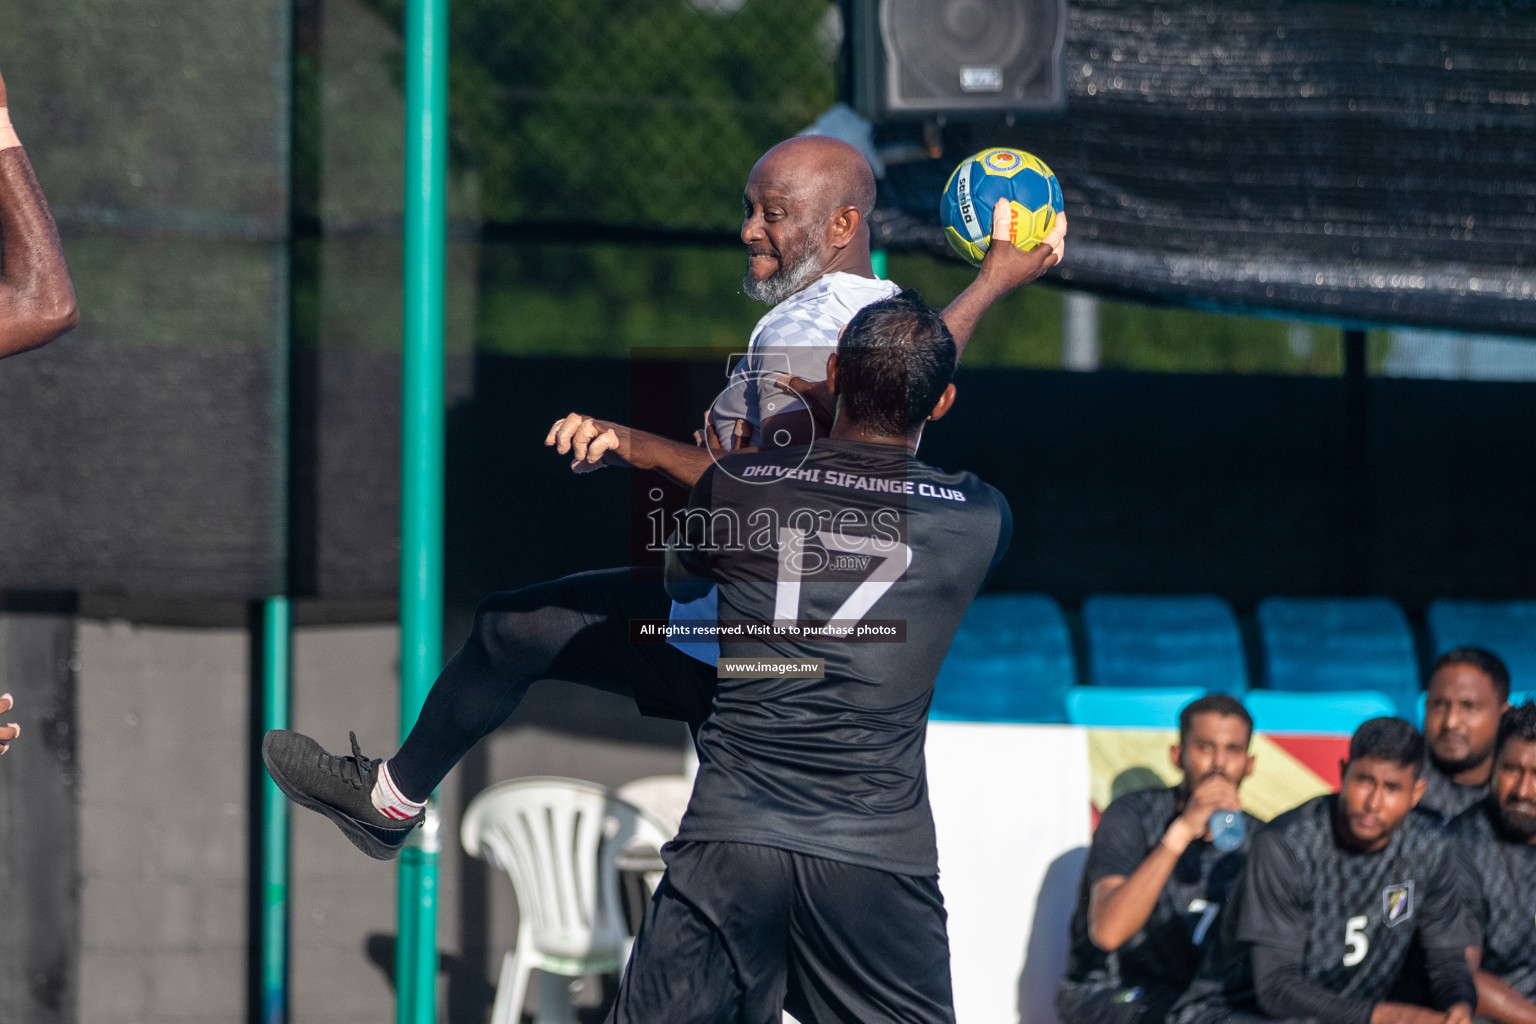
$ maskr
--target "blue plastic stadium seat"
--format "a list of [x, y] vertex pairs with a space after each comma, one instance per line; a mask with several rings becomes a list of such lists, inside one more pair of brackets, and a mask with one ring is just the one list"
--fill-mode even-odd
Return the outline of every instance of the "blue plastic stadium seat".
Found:
[[1002, 594], [977, 597], [965, 615], [937, 678], [930, 719], [957, 721], [1065, 723], [1064, 694], [1076, 681], [1075, 663], [1065, 618], [1056, 602], [1048, 596], [1035, 594]]
[[1081, 609], [1087, 645], [1088, 681], [1093, 685], [1109, 687], [1197, 687], [1207, 692], [1241, 694], [1247, 689], [1248, 679], [1240, 630], [1230, 607], [1220, 598], [1208, 595], [1142, 596], [1098, 594], [1088, 598]]
[[1066, 694], [1068, 720], [1075, 725], [1104, 728], [1124, 728], [1176, 730], [1179, 711], [1188, 703], [1206, 694], [1198, 687], [1167, 687], [1145, 688], [1074, 686]]
[[1439, 600], [1428, 606], [1427, 621], [1432, 656], [1437, 656], [1454, 647], [1473, 646], [1485, 648], [1497, 654], [1509, 668], [1513, 687], [1520, 689], [1536, 689], [1536, 601], [1490, 602]]
[[1418, 667], [1412, 638], [1406, 619], [1396, 604], [1384, 598], [1271, 598], [1261, 601], [1256, 612], [1263, 654], [1265, 684], [1271, 690], [1297, 692], [1377, 691], [1392, 700], [1403, 718], [1412, 716], [1418, 691]]
[[1362, 723], [1373, 718], [1398, 716], [1401, 710], [1391, 698], [1377, 691], [1339, 691], [1328, 693], [1308, 693], [1253, 690], [1246, 696], [1244, 703], [1254, 721], [1256, 731], [1270, 733], [1332, 734], [1349, 735]]

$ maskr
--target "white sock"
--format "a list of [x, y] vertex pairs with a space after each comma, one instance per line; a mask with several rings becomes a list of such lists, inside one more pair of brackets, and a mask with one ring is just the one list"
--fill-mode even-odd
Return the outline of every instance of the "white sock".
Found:
[[418, 802], [409, 799], [401, 793], [390, 775], [388, 761], [380, 766], [376, 781], [371, 793], [371, 802], [378, 811], [386, 817], [396, 820], [403, 820], [413, 817], [427, 805], [425, 801]]

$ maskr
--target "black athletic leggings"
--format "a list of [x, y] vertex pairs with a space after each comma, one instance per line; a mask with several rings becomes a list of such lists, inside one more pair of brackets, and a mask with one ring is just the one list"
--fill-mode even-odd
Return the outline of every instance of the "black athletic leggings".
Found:
[[389, 765], [394, 781], [409, 799], [424, 800], [475, 743], [499, 727], [514, 711], [533, 682], [549, 679], [587, 686], [634, 698], [642, 714], [697, 724], [708, 714], [715, 689], [715, 669], [665, 643], [631, 643], [629, 619], [667, 619], [671, 604], [660, 582], [628, 568], [583, 573], [488, 597], [478, 606], [471, 634], [434, 683], [413, 729]]

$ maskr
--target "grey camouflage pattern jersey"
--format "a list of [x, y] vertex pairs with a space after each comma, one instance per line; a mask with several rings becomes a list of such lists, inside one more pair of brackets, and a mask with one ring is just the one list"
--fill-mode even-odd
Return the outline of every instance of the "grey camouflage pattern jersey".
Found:
[[1385, 999], [1416, 936], [1426, 949], [1459, 948], [1469, 944], [1475, 930], [1458, 885], [1454, 855], [1445, 832], [1421, 816], [1410, 814], [1380, 852], [1356, 853], [1343, 849], [1335, 838], [1333, 820], [1338, 797], [1329, 795], [1314, 799], [1272, 821], [1256, 839], [1224, 919], [1220, 933], [1184, 998], [1169, 1018], [1181, 1024], [1201, 1024], [1222, 1019], [1233, 1011], [1258, 1014], [1249, 949], [1257, 943], [1300, 953], [1302, 974], [1308, 982], [1343, 998], [1371, 1003]]
[[1431, 764], [1426, 775], [1426, 790], [1416, 808], [1417, 812], [1431, 817], [1439, 824], [1445, 824], [1482, 800], [1489, 792], [1489, 784], [1467, 785], [1455, 782]]
[[1465, 811], [1451, 823], [1449, 830], [1472, 864], [1470, 902], [1482, 935], [1482, 967], [1528, 999], [1536, 998], [1536, 846], [1504, 839], [1497, 828], [1490, 805], [1485, 801]]

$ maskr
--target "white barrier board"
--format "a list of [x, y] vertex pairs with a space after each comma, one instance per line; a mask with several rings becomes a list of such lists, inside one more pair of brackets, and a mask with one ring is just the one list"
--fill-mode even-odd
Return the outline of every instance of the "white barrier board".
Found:
[[941, 887], [946, 905], [957, 1024], [1058, 1024], [1054, 1006], [1055, 985], [1065, 965], [1068, 927], [1091, 829], [1087, 731], [1077, 727], [945, 722], [930, 722], [927, 737], [928, 784], [937, 833]]

